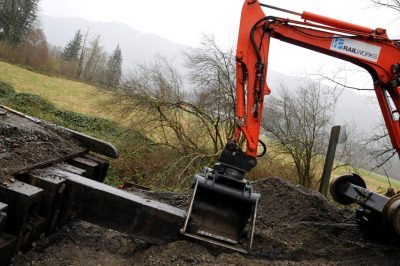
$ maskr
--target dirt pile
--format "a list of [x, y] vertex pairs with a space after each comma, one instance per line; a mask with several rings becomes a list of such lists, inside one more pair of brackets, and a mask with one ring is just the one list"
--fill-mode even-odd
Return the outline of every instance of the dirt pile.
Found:
[[23, 117], [12, 113], [0, 108], [0, 181], [2, 182], [12, 175], [24, 169], [27, 169], [43, 163], [50, 162], [66, 156], [79, 153], [83, 150], [76, 142], [72, 140], [70, 136], [65, 135], [50, 128], [36, 123]]
[[[39, 242], [35, 249], [17, 258], [14, 265], [185, 265], [189, 264], [198, 265], [261, 265], [265, 264], [280, 265], [292, 265], [297, 263], [317, 265], [325, 264], [332, 265], [357, 265], [361, 264], [376, 265], [396, 265], [400, 260], [399, 243], [384, 241], [378, 237], [373, 237], [361, 231], [354, 221], [353, 211], [337, 209], [317, 193], [277, 178], [268, 178], [254, 183], [256, 191], [261, 194], [252, 255], [241, 254], [202, 243], [185, 240], [178, 241], [162, 246], [150, 246], [145, 243], [114, 232], [81, 222], [74, 222], [66, 226], [55, 236], [54, 245], [49, 245], [46, 239]], [[171, 203], [171, 198], [179, 206], [188, 199], [187, 195], [156, 194], [152, 197]]]

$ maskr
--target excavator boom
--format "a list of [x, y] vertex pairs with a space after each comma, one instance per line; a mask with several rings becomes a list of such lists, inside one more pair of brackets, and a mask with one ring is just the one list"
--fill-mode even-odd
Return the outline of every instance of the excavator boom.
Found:
[[[193, 195], [184, 226], [181, 231], [185, 235], [244, 252], [250, 251], [253, 238], [258, 199], [259, 195], [253, 192], [251, 184], [244, 179], [246, 173], [256, 166], [257, 149], [262, 118], [264, 96], [272, 92], [267, 84], [268, 57], [271, 37], [276, 39], [353, 63], [367, 70], [373, 79], [374, 89], [394, 148], [400, 153], [400, 125], [398, 117], [400, 106], [400, 43], [389, 39], [384, 28], [373, 29], [308, 12], [299, 13], [260, 3], [256, 0], [245, 0], [242, 10], [236, 56], [236, 128], [235, 139], [227, 143], [218, 162], [211, 168], [206, 168], [202, 173], [195, 176]], [[300, 20], [295, 20], [265, 15], [261, 7], [272, 8], [298, 16]], [[346, 190], [340, 187], [354, 179], [347, 178], [335, 188], [336, 194], [348, 197]], [[241, 144], [243, 137], [247, 146], [242, 150]], [[247, 240], [247, 245], [244, 249], [241, 244]], [[247, 237], [242, 237], [247, 229]]]
[[[396, 116], [400, 107], [400, 69], [399, 65], [400, 59], [399, 43], [389, 39], [384, 29], [379, 28], [373, 29], [308, 12], [298, 13], [291, 11], [279, 9], [300, 16], [303, 21], [269, 16], [265, 16], [261, 7], [265, 6], [271, 8], [272, 6], [261, 4], [257, 1], [248, 0], [244, 4], [242, 14], [237, 52], [237, 113], [236, 118], [239, 122], [237, 128], [236, 141], [243, 134], [247, 141], [246, 153], [253, 156], [257, 153], [253, 149], [258, 141], [261, 114], [262, 106], [262, 99], [258, 98], [259, 90], [265, 95], [271, 92], [267, 85], [257, 85], [260, 80], [265, 82], [267, 74], [270, 39], [273, 38], [353, 63], [367, 70], [370, 74], [373, 80], [375, 92], [394, 148], [400, 153], [400, 125], [399, 120]], [[247, 104], [242, 99], [245, 92], [247, 97]], [[264, 71], [262, 76], [260, 71], [261, 67]]]

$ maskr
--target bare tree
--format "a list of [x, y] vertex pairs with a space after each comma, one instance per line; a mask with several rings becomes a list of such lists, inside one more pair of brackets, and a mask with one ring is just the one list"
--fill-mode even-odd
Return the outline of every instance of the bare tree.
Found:
[[213, 117], [209, 115], [207, 110], [192, 101], [184, 89], [181, 77], [173, 65], [166, 58], [159, 57], [152, 63], [138, 66], [120, 86], [119, 95], [113, 106], [114, 110], [121, 114], [121, 118], [128, 118], [132, 128], [143, 133], [152, 141], [152, 145], [158, 146], [159, 158], [168, 154], [168, 163], [162, 168], [163, 176], [173, 173], [178, 183], [174, 186], [180, 186], [187, 181], [190, 176], [201, 167], [211, 163], [217, 158], [220, 148], [219, 141], [220, 129], [215, 126], [216, 122]]
[[41, 67], [44, 68], [49, 62], [49, 50], [47, 41], [45, 35], [42, 30], [38, 28], [33, 28], [29, 34], [19, 47], [23, 53], [25, 58], [24, 63], [27, 65], [37, 68]]
[[75, 76], [77, 79], [81, 79], [82, 77], [84, 66], [84, 60], [86, 56], [87, 51], [87, 47], [86, 46], [89, 34], [89, 30], [87, 30], [84, 35], [79, 57], [77, 68]]
[[289, 90], [283, 87], [282, 93], [278, 96], [268, 97], [265, 106], [265, 113], [263, 127], [272, 137], [279, 147], [282, 153], [290, 156], [296, 168], [299, 184], [310, 187], [315, 176], [322, 158], [320, 154], [324, 152], [326, 147], [326, 140], [328, 128], [332, 119], [336, 101], [336, 95], [328, 89], [322, 88], [321, 83], [308, 82], [302, 85], [294, 92], [289, 92]]
[[236, 70], [234, 50], [230, 49], [227, 51], [222, 50], [218, 45], [216, 41], [213, 37], [204, 35], [200, 47], [186, 54], [186, 60], [187, 66], [190, 71], [190, 79], [194, 87], [194, 94], [195, 104], [205, 110], [209, 116], [214, 119], [216, 128], [222, 127], [219, 133], [223, 133], [223, 136], [219, 136], [219, 148], [222, 148], [226, 142], [234, 137], [235, 127], [235, 114]]
[[[180, 187], [183, 183], [187, 184], [194, 172], [207, 165], [211, 165], [218, 157], [227, 140], [232, 138], [234, 133], [235, 89], [235, 59], [233, 49], [226, 52], [221, 49], [213, 38], [205, 36], [202, 41], [200, 47], [184, 54], [186, 66], [189, 71], [188, 77], [190, 81], [191, 90], [185, 89], [183, 79], [170, 60], [160, 56], [156, 57], [153, 63], [139, 65], [125, 79], [115, 91], [120, 95], [111, 107], [121, 115], [121, 119], [127, 119], [134, 130], [141, 132], [151, 139], [151, 145], [158, 148], [153, 150], [158, 153], [157, 160], [163, 163], [163, 167], [157, 175], [175, 177], [174, 185]], [[168, 155], [167, 163], [160, 158]]]
[[86, 60], [85, 65], [83, 69], [82, 76], [83, 79], [89, 82], [97, 82], [103, 79], [103, 75], [107, 60], [107, 55], [104, 51], [103, 47], [101, 45], [100, 37], [98, 34], [91, 42], [88, 51], [88, 56]]
[[[347, 160], [351, 159], [351, 165], [374, 171], [378, 169], [383, 170], [383, 173], [387, 175], [386, 169], [391, 168], [393, 160], [391, 160], [397, 153], [392, 145], [385, 125], [383, 119], [375, 131], [372, 130], [366, 135], [361, 132], [356, 133], [356, 129], [352, 128], [352, 140], [346, 143], [344, 149], [340, 150], [341, 156], [345, 152], [346, 161]], [[330, 85], [341, 95], [344, 89], [347, 89], [359, 91], [374, 91], [374, 88], [360, 87], [356, 87], [347, 85], [346, 74], [350, 72], [353, 76], [362, 74], [369, 75], [365, 70], [360, 68], [354, 69], [353, 68], [347, 69], [342, 67], [337, 69], [337, 71], [328, 75], [320, 73], [310, 74], [311, 77], [316, 77], [319, 82], [325, 82]], [[372, 104], [379, 109], [379, 107], [375, 95], [370, 98], [370, 104]], [[389, 94], [387, 94], [387, 97], [392, 108], [394, 105]], [[380, 0], [380, 5], [383, 6], [384, 2]], [[352, 169], [355, 171], [358, 169], [354, 168]]]
[[391, 159], [396, 156], [397, 152], [393, 147], [386, 127], [383, 123], [378, 128], [376, 133], [366, 141], [366, 145], [370, 147], [369, 152], [370, 157], [374, 159], [375, 163], [372, 169], [384, 167], [386, 165], [390, 164]]
[[386, 7], [392, 9], [396, 11], [400, 11], [400, 1], [398, 0], [369, 0], [377, 6]]

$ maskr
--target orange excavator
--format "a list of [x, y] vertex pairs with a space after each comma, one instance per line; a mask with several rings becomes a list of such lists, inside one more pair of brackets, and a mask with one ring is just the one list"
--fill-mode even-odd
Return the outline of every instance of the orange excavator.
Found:
[[[195, 176], [193, 194], [184, 225], [181, 231], [185, 235], [247, 253], [252, 245], [259, 194], [253, 192], [251, 184], [244, 178], [246, 173], [256, 166], [257, 162], [260, 126], [262, 118], [264, 96], [272, 92], [266, 83], [270, 42], [273, 38], [353, 63], [365, 69], [372, 77], [375, 91], [393, 147], [400, 153], [400, 126], [398, 115], [400, 108], [400, 41], [389, 39], [385, 29], [379, 28], [373, 29], [308, 12], [299, 13], [260, 3], [256, 0], [245, 0], [242, 10], [236, 56], [237, 65], [236, 112], [236, 134], [235, 139], [227, 143], [218, 162], [211, 168], [207, 168], [201, 173]], [[345, 204], [358, 203], [362, 208], [358, 213], [359, 221], [374, 220], [377, 213], [387, 218], [383, 219], [400, 235], [400, 202], [399, 197], [393, 200], [368, 191], [362, 178], [354, 174], [341, 177], [331, 185], [331, 193], [338, 202]], [[298, 16], [298, 20], [265, 15], [262, 7], [277, 10]], [[239, 144], [244, 136], [246, 144], [244, 152]]]

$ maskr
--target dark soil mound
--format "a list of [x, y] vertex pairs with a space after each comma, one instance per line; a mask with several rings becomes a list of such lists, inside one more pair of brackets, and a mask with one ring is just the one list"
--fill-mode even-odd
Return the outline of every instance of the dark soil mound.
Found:
[[[385, 241], [378, 237], [373, 237], [360, 230], [354, 219], [352, 210], [340, 210], [326, 201], [320, 194], [292, 184], [277, 178], [268, 178], [254, 182], [255, 190], [261, 194], [252, 255], [241, 254], [202, 243], [185, 240], [178, 241], [162, 246], [150, 246], [144, 243], [114, 232], [81, 222], [75, 222], [65, 227], [59, 232], [54, 245], [49, 247], [44, 243], [49, 240], [42, 240], [35, 249], [17, 258], [15, 265], [30, 265], [35, 262], [39, 265], [112, 265], [158, 265], [291, 265], [295, 264], [320, 265], [398, 265], [400, 261], [400, 252], [399, 245], [392, 241]], [[178, 206], [188, 199], [188, 195], [146, 193], [147, 196], [168, 202], [178, 202]], [[113, 244], [106, 244], [110, 237], [112, 233]], [[116, 250], [112, 251], [112, 246], [119, 246]]]

